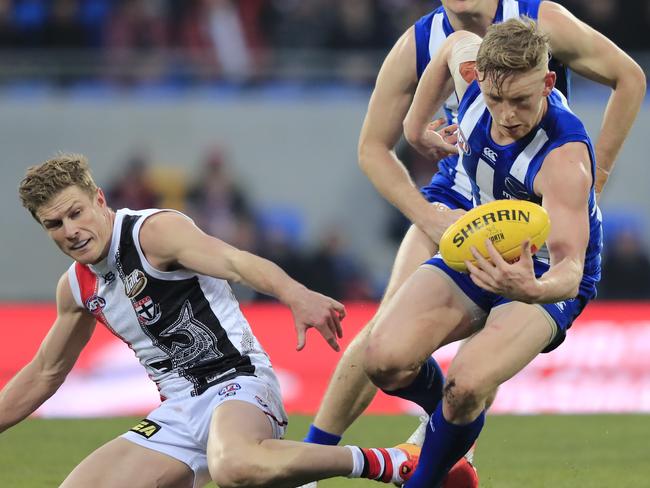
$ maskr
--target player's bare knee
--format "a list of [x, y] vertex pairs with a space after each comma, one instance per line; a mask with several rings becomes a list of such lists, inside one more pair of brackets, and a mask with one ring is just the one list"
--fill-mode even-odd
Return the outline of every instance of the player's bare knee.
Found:
[[463, 421], [474, 416], [477, 410], [481, 411], [485, 404], [485, 397], [481, 390], [480, 385], [468, 378], [450, 376], [443, 390], [443, 397], [447, 411], [450, 416], [449, 421]]
[[233, 450], [227, 453], [222, 453], [208, 458], [208, 465], [211, 477], [216, 484], [221, 488], [239, 488], [261, 486], [260, 477], [261, 471], [253, 460], [243, 452], [237, 450]]
[[364, 370], [371, 381], [378, 387], [389, 391], [401, 388], [409, 384], [417, 374], [419, 369], [419, 365], [410, 364], [401, 357], [391, 351], [371, 343], [366, 350], [364, 360]]

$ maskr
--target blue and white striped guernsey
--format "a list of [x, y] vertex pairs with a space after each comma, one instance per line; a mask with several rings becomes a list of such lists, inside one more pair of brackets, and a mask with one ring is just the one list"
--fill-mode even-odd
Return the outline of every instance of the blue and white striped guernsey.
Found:
[[[459, 135], [463, 142], [459, 146], [461, 150], [459, 159], [471, 181], [473, 201], [477, 205], [499, 199], [513, 199], [528, 200], [541, 204], [541, 198], [534, 193], [533, 184], [545, 158], [552, 150], [569, 142], [582, 142], [587, 146], [591, 159], [592, 174], [595, 175], [595, 158], [592, 143], [582, 123], [570, 109], [564, 96], [559, 90], [554, 89], [548, 99], [548, 109], [538, 126], [523, 138], [505, 146], [494, 143], [490, 133], [492, 119], [480, 91], [479, 84], [475, 81], [470, 84], [459, 106]], [[589, 199], [589, 213], [590, 235], [585, 260], [584, 274], [581, 284], [581, 295], [589, 299], [595, 296], [595, 287], [600, 278], [600, 254], [602, 247], [601, 214], [596, 204], [593, 182]], [[548, 252], [544, 247], [536, 256], [536, 268], [548, 267]]]
[[[442, 6], [419, 19], [414, 25], [417, 63], [417, 75], [419, 79], [430, 61], [435, 55], [445, 40], [454, 30], [449, 21], [446, 11]], [[499, 0], [493, 24], [524, 15], [534, 20], [538, 18], [539, 6], [542, 0]], [[456, 157], [448, 157], [439, 162], [438, 168], [453, 185], [451, 189], [465, 198], [471, 198], [466, 174]], [[570, 76], [568, 69], [552, 57], [549, 63], [549, 69], [557, 73], [556, 87], [569, 98]], [[444, 110], [449, 124], [457, 122], [459, 100], [457, 96], [454, 92], [445, 103]]]

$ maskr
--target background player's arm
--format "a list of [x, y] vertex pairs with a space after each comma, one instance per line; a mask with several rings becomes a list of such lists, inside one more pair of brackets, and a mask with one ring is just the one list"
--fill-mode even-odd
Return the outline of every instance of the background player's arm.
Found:
[[[411, 179], [406, 169], [395, 153], [394, 147], [402, 134], [402, 123], [410, 105], [418, 82], [416, 68], [416, 53], [414, 30], [411, 26], [396, 43], [386, 58], [378, 75], [375, 88], [371, 97], [359, 139], [358, 154], [360, 167], [384, 198], [396, 207], [412, 222], [436, 241], [441, 232], [436, 233], [435, 229], [441, 212], [430, 205], [422, 196]], [[432, 173], [435, 161], [452, 151], [444, 151], [433, 156]]]
[[455, 91], [459, 99], [463, 97], [468, 85], [468, 77], [461, 72], [466, 63], [470, 63], [472, 77], [474, 72], [474, 64], [480, 43], [480, 37], [472, 33], [464, 31], [460, 31], [452, 34], [446, 39], [436, 55], [428, 65], [420, 80], [413, 101], [404, 121], [404, 133], [408, 142], [420, 152], [425, 155], [440, 143], [440, 136], [429, 129], [429, 122], [434, 115], [442, 106], [445, 100]]
[[90, 339], [94, 330], [96, 321], [94, 317], [78, 307], [72, 295], [66, 273], [61, 278], [57, 286], [57, 318], [31, 362], [24, 367], [0, 392], [0, 432], [18, 423], [32, 413], [57, 391], [76, 361], [81, 351]]
[[185, 268], [201, 274], [230, 281], [243, 283], [259, 292], [273, 296], [291, 308], [294, 317], [298, 338], [298, 351], [304, 347], [306, 329], [312, 327], [317, 329], [335, 351], [339, 351], [339, 346], [336, 338], [343, 336], [340, 321], [345, 316], [345, 310], [342, 304], [330, 298], [310, 290], [290, 277], [278, 266], [270, 261], [232, 246], [203, 232], [191, 221], [180, 214], [169, 212], [161, 212], [148, 218], [142, 226], [140, 232], [140, 242], [147, 259], [156, 267], [163, 270], [178, 268]]
[[541, 30], [548, 34], [553, 55], [568, 67], [587, 78], [612, 88], [612, 92], [604, 115], [600, 134], [595, 147], [597, 168], [596, 181], [596, 192], [600, 193], [614, 165], [615, 160], [636, 117], [645, 95], [646, 87], [646, 77], [637, 63], [607, 38], [576, 18], [565, 8], [553, 2], [543, 1], [540, 6], [538, 22]]

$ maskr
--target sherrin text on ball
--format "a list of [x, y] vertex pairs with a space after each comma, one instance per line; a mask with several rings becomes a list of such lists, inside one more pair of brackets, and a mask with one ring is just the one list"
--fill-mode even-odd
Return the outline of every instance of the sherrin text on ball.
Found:
[[496, 200], [474, 208], [462, 216], [444, 232], [440, 242], [440, 253], [446, 264], [457, 271], [467, 272], [465, 261], [476, 262], [471, 252], [472, 245], [485, 257], [489, 259], [486, 243], [486, 239], [490, 240], [504, 259], [509, 262], [515, 262], [521, 254], [521, 246], [524, 241], [529, 240], [533, 254], [542, 247], [550, 230], [550, 220], [548, 214], [544, 208], [532, 202], [521, 200]]

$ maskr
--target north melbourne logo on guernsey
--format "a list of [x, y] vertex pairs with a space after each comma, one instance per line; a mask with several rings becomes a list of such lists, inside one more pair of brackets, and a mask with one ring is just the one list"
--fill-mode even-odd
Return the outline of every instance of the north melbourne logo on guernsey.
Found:
[[143, 290], [147, 283], [147, 279], [143, 272], [138, 269], [136, 269], [128, 275], [124, 280], [125, 291], [127, 296], [130, 298], [134, 298]]
[[458, 127], [457, 135], [458, 139], [457, 144], [459, 148], [464, 154], [469, 155], [471, 154], [471, 147], [468, 142], [466, 137], [462, 131], [460, 127]]
[[155, 323], [160, 319], [161, 315], [160, 305], [153, 302], [150, 296], [147, 296], [142, 299], [134, 303], [134, 308], [138, 316], [140, 323], [147, 325], [151, 325]]

